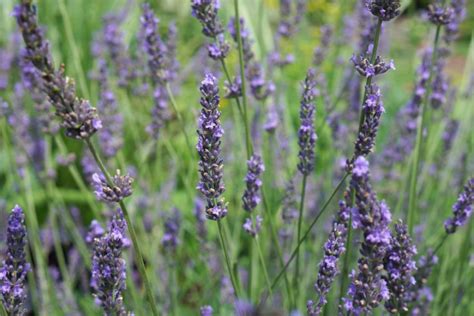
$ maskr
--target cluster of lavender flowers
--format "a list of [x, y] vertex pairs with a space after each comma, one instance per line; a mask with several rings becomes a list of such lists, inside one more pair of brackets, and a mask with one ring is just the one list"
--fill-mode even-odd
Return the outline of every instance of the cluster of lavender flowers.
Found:
[[278, 27], [278, 34], [283, 37], [289, 38], [298, 30], [298, 26], [302, 20], [306, 9], [306, 0], [297, 0], [294, 11], [292, 8], [292, 0], [280, 0], [280, 21]]
[[43, 30], [38, 26], [36, 7], [33, 5], [31, 0], [22, 0], [20, 4], [15, 7], [13, 14], [21, 31], [26, 46], [23, 52], [25, 59], [31, 62], [41, 74], [43, 80], [42, 85], [42, 90], [47, 96], [49, 101], [56, 110], [56, 114], [61, 120], [61, 125], [66, 131], [68, 137], [79, 139], [88, 139], [102, 127], [102, 123], [98, 116], [95, 108], [93, 108], [87, 100], [81, 99], [76, 96], [75, 85], [72, 79], [68, 78], [65, 74], [64, 66], [60, 66], [57, 70], [54, 68], [49, 47], [49, 43], [45, 40]]
[[26, 253], [25, 248], [27, 244], [27, 233], [25, 225], [25, 217], [21, 208], [17, 204], [10, 213], [8, 220], [7, 233], [7, 249], [6, 259], [3, 263], [0, 269], [0, 299], [9, 316], [10, 315], [22, 315], [26, 313], [25, 306], [27, 294], [25, 286], [27, 274], [30, 270], [30, 266], [26, 259]]
[[[242, 46], [243, 59], [245, 68], [245, 76], [249, 83], [252, 96], [257, 100], [265, 100], [273, 93], [275, 88], [273, 82], [266, 80], [264, 70], [262, 64], [258, 62], [252, 49], [253, 40], [251, 39], [250, 32], [246, 26], [243, 18], [240, 18], [239, 22], [240, 34], [240, 39]], [[235, 18], [231, 18], [228, 25], [229, 32], [237, 45], [239, 43], [239, 39], [237, 36], [237, 22]]]
[[411, 239], [408, 234], [407, 227], [401, 220], [395, 225], [395, 235], [391, 237], [390, 245], [387, 251], [384, 261], [384, 268], [388, 274], [385, 278], [389, 292], [389, 297], [385, 304], [386, 309], [391, 313], [408, 312], [409, 295], [409, 291], [416, 281], [412, 274], [416, 271], [416, 264], [413, 258], [417, 252], [416, 248], [412, 243]]
[[390, 246], [391, 236], [388, 226], [391, 220], [391, 213], [384, 201], [379, 202], [369, 182], [369, 163], [363, 156], [359, 156], [355, 161], [350, 186], [355, 193], [355, 204], [352, 210], [352, 224], [355, 229], [360, 229], [363, 234], [363, 240], [360, 251], [361, 256], [358, 261], [358, 272], [353, 271], [351, 275], [352, 281], [348, 291], [348, 298], [344, 298], [344, 306], [346, 310], [356, 315], [370, 311], [378, 306], [381, 302], [390, 298], [389, 290], [386, 281], [383, 277], [382, 273], [384, 265], [384, 258]]
[[309, 69], [303, 84], [303, 92], [300, 104], [300, 126], [298, 134], [299, 152], [299, 159], [298, 170], [305, 176], [309, 175], [314, 168], [315, 153], [314, 152], [315, 144], [317, 137], [314, 126], [314, 115], [315, 109], [314, 102], [317, 92], [316, 88], [315, 71], [314, 69]]
[[143, 10], [143, 14], [141, 18], [142, 32], [144, 38], [143, 42], [144, 48], [148, 56], [148, 68], [152, 82], [154, 86], [153, 98], [154, 102], [154, 106], [152, 112], [152, 123], [147, 127], [147, 131], [155, 138], [158, 138], [160, 129], [162, 128], [166, 119], [167, 112], [168, 94], [166, 89], [166, 85], [170, 75], [168, 71], [169, 69], [167, 62], [167, 47], [161, 38], [158, 32], [158, 19], [153, 12], [148, 3], [142, 5]]
[[[246, 185], [246, 189], [242, 197], [243, 207], [246, 211], [250, 213], [254, 211], [257, 206], [260, 202], [260, 189], [262, 185], [261, 175], [265, 169], [262, 159], [259, 155], [253, 154], [247, 162], [248, 172], [245, 178]], [[252, 218], [247, 218], [244, 224], [244, 230], [252, 236], [256, 236], [260, 229], [263, 220], [258, 214], [255, 219], [256, 222], [254, 224]]]
[[222, 60], [228, 56], [230, 49], [230, 45], [225, 41], [224, 34], [224, 29], [221, 22], [218, 17], [219, 4], [218, 0], [191, 0], [192, 15], [197, 19], [198, 19], [202, 26], [202, 33], [207, 37], [211, 38], [215, 42], [208, 45], [208, 56], [215, 60]]
[[460, 194], [457, 201], [453, 206], [453, 217], [448, 219], [445, 223], [445, 227], [446, 233], [451, 234], [455, 232], [457, 228], [464, 225], [472, 214], [473, 210], [474, 198], [474, 178], [468, 179], [468, 181], [463, 190]]
[[366, 87], [366, 98], [362, 108], [363, 119], [355, 145], [354, 155], [352, 159], [347, 161], [347, 166], [348, 170], [352, 169], [356, 157], [366, 156], [371, 153], [375, 144], [375, 141], [381, 117], [385, 110], [383, 106], [382, 98], [380, 90], [377, 85], [374, 84]]
[[325, 304], [327, 304], [327, 296], [336, 277], [339, 272], [338, 267], [338, 261], [341, 255], [345, 252], [347, 233], [350, 215], [350, 207], [348, 206], [350, 202], [350, 192], [346, 190], [344, 200], [339, 201], [339, 209], [337, 214], [333, 221], [331, 231], [328, 239], [324, 245], [324, 256], [319, 265], [318, 277], [314, 287], [319, 299], [316, 304], [312, 301], [308, 301], [307, 306], [308, 315], [313, 316], [320, 315]]
[[200, 158], [199, 165], [199, 170], [201, 178], [197, 188], [207, 198], [206, 213], [208, 218], [214, 220], [219, 220], [226, 216], [227, 210], [224, 200], [220, 197], [225, 189], [223, 181], [223, 161], [221, 157], [221, 141], [224, 131], [220, 123], [220, 113], [218, 109], [219, 101], [219, 92], [215, 76], [207, 74], [201, 84], [200, 88], [201, 96], [200, 103], [202, 107], [199, 119], [198, 142], [196, 147]]
[[[126, 225], [121, 212], [119, 209], [112, 219], [108, 232], [101, 236], [95, 236], [93, 243], [91, 286], [94, 290], [96, 299], [107, 315], [128, 315], [123, 302], [123, 292], [126, 287], [125, 283], [126, 275], [126, 265], [125, 260], [121, 257], [123, 249], [127, 243], [125, 235]], [[96, 232], [96, 235], [100, 235], [102, 231]]]
[[133, 178], [128, 175], [121, 175], [120, 170], [117, 170], [115, 175], [111, 179], [111, 183], [109, 184], [106, 178], [103, 174], [94, 173], [92, 176], [93, 183], [95, 188], [95, 192], [97, 199], [106, 202], [120, 202], [126, 197], [130, 196], [132, 193], [132, 188]]

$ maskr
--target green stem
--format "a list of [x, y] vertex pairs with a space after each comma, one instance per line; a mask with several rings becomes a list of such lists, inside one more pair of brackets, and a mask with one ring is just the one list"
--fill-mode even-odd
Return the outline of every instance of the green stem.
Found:
[[171, 307], [172, 315], [176, 316], [180, 315], [178, 313], [178, 298], [177, 291], [178, 287], [177, 280], [177, 266], [174, 262], [170, 262], [168, 267], [169, 271], [169, 275], [171, 283], [170, 285], [171, 289]]
[[[74, 181], [83, 195], [88, 204], [92, 211], [94, 216], [98, 220], [102, 218], [102, 215], [99, 210], [93, 198], [90, 194], [90, 191], [84, 181], [79, 171], [76, 166], [72, 164], [68, 166], [68, 170], [73, 178]], [[68, 151], [66, 146], [63, 140], [60, 135], [55, 135], [54, 140], [59, 150], [62, 155], [67, 155]]]
[[[127, 224], [128, 231], [134, 248], [138, 269], [145, 287], [146, 296], [150, 306], [153, 316], [159, 316], [158, 312], [153, 294], [147, 275], [143, 257], [142, 252], [137, 239], [135, 230], [130, 218], [129, 213], [123, 201], [120, 201], [119, 204]], [[107, 181], [108, 185], [113, 186], [112, 178], [101, 159], [96, 150], [90, 139], [84, 139], [91, 153], [100, 169], [104, 175]]]
[[[249, 251], [250, 255], [249, 256], [249, 267], [248, 272], [249, 270], [248, 283], [248, 297], [250, 301], [254, 301], [252, 296], [254, 291], [253, 290], [254, 285], [256, 281], [258, 274], [256, 270], [255, 260], [256, 258], [255, 253], [256, 249], [253, 243], [251, 242], [249, 246], [250, 250]], [[254, 216], [252, 216], [252, 220], [254, 223]]]
[[227, 268], [229, 274], [236, 298], [239, 298], [240, 294], [238, 290], [238, 287], [236, 283], [236, 280], [233, 273], [228, 252], [223, 234], [222, 224], [221, 223], [219, 219], [217, 222], [218, 226], [219, 236], [221, 245], [224, 255]]
[[289, 259], [272, 283], [271, 289], [274, 289], [285, 272], [295, 257], [301, 245], [306, 239], [309, 235], [312, 229], [315, 225], [320, 217], [325, 211], [336, 194], [342, 186], [345, 180], [349, 174], [347, 172], [331, 194], [327, 201], [324, 204], [321, 210], [309, 226], [299, 241], [296, 247], [292, 253]]
[[243, 47], [242, 42], [240, 25], [239, 4], [239, 0], [234, 0], [235, 21], [235, 25], [237, 37], [239, 57], [239, 61], [241, 80], [241, 85], [243, 105], [243, 118], [245, 130], [246, 144], [247, 155], [247, 159], [251, 159], [250, 158], [253, 152], [252, 144], [249, 127], [247, 102], [245, 78], [245, 67], [243, 55]]
[[433, 256], [439, 251], [439, 250], [443, 245], [447, 238], [448, 238], [449, 234], [445, 233], [444, 235], [439, 242], [435, 248], [434, 247]]
[[[285, 266], [282, 250], [280, 246], [275, 224], [274, 221], [273, 214], [271, 214], [266, 197], [266, 195], [263, 186], [262, 188], [262, 198], [264, 209], [268, 219], [269, 219], [269, 223], [273, 245], [276, 249], [279, 263], [282, 268]], [[283, 274], [284, 279], [288, 297], [291, 306], [293, 302], [293, 296], [292, 291], [286, 269]]]
[[190, 153], [191, 157], [194, 157], [196, 153], [191, 144], [190, 139], [186, 131], [185, 126], [186, 126], [182, 116], [179, 110], [178, 109], [175, 99], [170, 87], [169, 83], [166, 83], [166, 88], [170, 102], [176, 115], [179, 124], [183, 134], [185, 138], [186, 143]]
[[[299, 241], [301, 237], [301, 233], [303, 217], [304, 203], [306, 190], [307, 180], [307, 176], [305, 173], [303, 176], [301, 192], [298, 221], [297, 232], [297, 240]], [[296, 288], [295, 299], [296, 301], [298, 297], [298, 288], [299, 290], [298, 283], [299, 274], [300, 262], [299, 263], [300, 256], [300, 252], [298, 247], [298, 250], [296, 254], [295, 272], [293, 282], [293, 287]]]
[[32, 192], [31, 181], [29, 172], [25, 169], [25, 189], [27, 205], [25, 209], [25, 218], [29, 233], [28, 235], [31, 242], [31, 246], [35, 263], [38, 267], [38, 277], [40, 290], [41, 294], [40, 295], [43, 307], [40, 313], [42, 315], [49, 313], [51, 308], [52, 288], [46, 264], [46, 260], [42, 251], [42, 245], [39, 236], [40, 233], [38, 221], [36, 214], [34, 202], [32, 198]]
[[267, 269], [265, 264], [265, 260], [262, 252], [258, 236], [257, 234], [255, 237], [255, 242], [259, 258], [260, 258], [261, 263], [263, 270], [264, 276], [267, 286], [267, 288], [269, 292], [271, 297], [273, 297], [273, 293], [271, 287], [271, 285]]
[[76, 42], [74, 38], [73, 30], [71, 24], [71, 19], [69, 16], [64, 0], [59, 0], [59, 8], [63, 21], [67, 39], [71, 49], [73, 58], [73, 63], [79, 76], [79, 82], [81, 89], [86, 96], [87, 99], [90, 99], [90, 94], [86, 82], [85, 78], [86, 78], [84, 70], [80, 62], [81, 60], [80, 54]]
[[419, 114], [417, 120], [417, 130], [413, 166], [410, 178], [409, 196], [408, 219], [408, 224], [409, 234], [412, 234], [415, 220], [415, 212], [417, 196], [417, 182], [418, 170], [420, 165], [421, 155], [421, 150], [423, 135], [426, 113], [425, 108], [431, 95], [432, 89], [431, 83], [433, 76], [434, 64], [436, 63], [441, 27], [439, 25], [436, 30], [436, 35], [435, 35], [433, 52], [432, 52], [430, 68], [428, 80], [426, 84], [426, 92], [423, 100], [420, 106]]
[[3, 316], [8, 316], [7, 311], [6, 311], [4, 306], [1, 300], [0, 301], [0, 315]]
[[123, 201], [120, 201], [119, 203], [121, 210], [122, 208], [123, 215], [127, 223], [127, 227], [135, 250], [135, 253], [138, 269], [145, 287], [146, 296], [154, 316], [158, 316], [159, 314], [156, 305], [154, 297], [147, 275], [143, 257], [139, 246], [134, 227], [132, 223], [127, 209]]

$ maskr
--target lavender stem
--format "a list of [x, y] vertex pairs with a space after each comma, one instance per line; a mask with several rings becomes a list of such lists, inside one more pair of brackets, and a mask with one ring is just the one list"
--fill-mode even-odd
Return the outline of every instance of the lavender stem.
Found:
[[234, 291], [236, 298], [240, 298], [240, 292], [235, 279], [233, 271], [231, 267], [230, 260], [223, 233], [222, 225], [220, 221], [220, 220], [217, 221], [218, 227], [219, 235], [221, 246], [223, 250], [225, 258], [225, 260], [227, 268], [231, 281]]
[[265, 259], [264, 259], [260, 244], [258, 235], [256, 235], [255, 238], [255, 242], [257, 250], [261, 263], [263, 270], [265, 281], [267, 285], [267, 288], [271, 297], [273, 297], [273, 293], [271, 287], [271, 285], [267, 269], [265, 263]]
[[[303, 217], [304, 203], [306, 190], [307, 180], [307, 176], [305, 173], [303, 176], [302, 184], [300, 201], [299, 210], [298, 224], [297, 229], [297, 240], [299, 241], [301, 237], [301, 232]], [[299, 258], [299, 252], [300, 254], [299, 247], [298, 248], [296, 254], [295, 272], [293, 282], [293, 286], [296, 287], [295, 298], [297, 301], [299, 289], [298, 285], [299, 269], [300, 265]], [[295, 303], [297, 305], [296, 301]]]
[[325, 211], [336, 194], [342, 186], [347, 177], [348, 177], [349, 173], [346, 173], [324, 204], [321, 210], [309, 226], [303, 235], [299, 240], [297, 245], [287, 262], [280, 271], [279, 273], [272, 283], [271, 289], [274, 289], [278, 283], [278, 282], [289, 266], [294, 258], [295, 258], [300, 246], [306, 239], [309, 235], [312, 229], [317, 222], [320, 217]]
[[410, 180], [408, 214], [408, 226], [409, 234], [412, 235], [414, 226], [415, 214], [417, 191], [417, 178], [421, 155], [421, 149], [423, 134], [425, 119], [425, 107], [431, 95], [432, 89], [431, 81], [432, 82], [434, 66], [436, 62], [441, 28], [441, 25], [438, 25], [436, 31], [431, 59], [430, 69], [427, 84], [427, 90], [423, 101], [420, 105], [419, 114], [417, 120], [417, 130], [415, 147], [413, 167], [411, 171]]
[[[122, 208], [123, 215], [127, 223], [128, 232], [129, 232], [135, 252], [139, 272], [143, 280], [144, 285], [147, 298], [151, 308], [152, 314], [155, 316], [159, 315], [156, 305], [152, 290], [148, 279], [144, 262], [141, 249], [139, 245], [134, 227], [130, 219], [129, 213], [122, 199], [119, 203], [121, 210]], [[85, 141], [87, 145], [97, 164], [104, 175], [109, 185], [113, 185], [113, 182], [109, 172], [107, 170], [90, 139], [91, 138], [86, 138]]]
[[241, 33], [240, 24], [239, 7], [239, 3], [238, 5], [239, 0], [234, 0], [235, 22], [236, 33], [238, 45], [239, 59], [242, 92], [243, 108], [243, 115], [245, 130], [246, 141], [247, 159], [248, 160], [252, 154], [253, 150], [252, 146], [252, 142], [250, 136], [247, 108], [247, 102], [245, 78], [245, 66], [243, 56], [243, 49]]
[[195, 155], [195, 151], [192, 145], [191, 144], [190, 139], [187, 133], [185, 128], [185, 124], [181, 114], [178, 109], [177, 106], [173, 93], [170, 87], [169, 82], [166, 83], [166, 88], [169, 98], [170, 102], [177, 117], [180, 127], [185, 138], [186, 143], [192, 157], [196, 156]]

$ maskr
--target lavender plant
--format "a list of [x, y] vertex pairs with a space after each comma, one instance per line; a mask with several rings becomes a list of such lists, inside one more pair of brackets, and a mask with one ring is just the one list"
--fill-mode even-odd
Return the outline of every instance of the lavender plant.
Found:
[[[129, 0], [114, 3], [58, 0], [55, 8], [28, 0], [18, 0], [15, 8], [8, 0], [4, 6], [18, 26], [3, 19], [0, 24], [4, 37], [0, 38], [0, 247], [7, 249], [0, 271], [0, 315], [46, 314], [169, 315], [264, 315], [403, 314], [472, 314], [471, 231], [473, 201], [472, 116], [470, 94], [472, 62], [469, 28], [472, 4], [464, 0], [430, 1], [423, 7], [395, 0], [378, 0], [312, 3], [303, 0], [255, 1], [186, 0], [138, 4]], [[4, 207], [13, 200], [25, 205], [25, 216], [17, 206], [10, 214]], [[299, 106], [295, 106], [301, 80], [303, 87]], [[392, 226], [389, 205], [399, 220]], [[396, 67], [386, 52], [397, 55]], [[187, 135], [188, 128], [198, 130], [196, 135]], [[410, 70], [420, 58], [418, 72]], [[71, 76], [78, 76], [78, 89]]]
[[7, 235], [7, 250], [6, 259], [2, 264], [0, 271], [0, 299], [8, 315], [22, 315], [26, 313], [26, 302], [27, 296], [26, 283], [27, 273], [31, 270], [30, 265], [26, 259], [27, 233], [25, 225], [25, 220], [23, 211], [17, 204], [12, 210], [8, 218]]

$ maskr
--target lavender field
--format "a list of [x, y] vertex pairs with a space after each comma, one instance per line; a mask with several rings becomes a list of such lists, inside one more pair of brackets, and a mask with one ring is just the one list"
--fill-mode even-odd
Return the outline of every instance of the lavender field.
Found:
[[474, 122], [474, 3], [470, 0], [112, 0], [0, 0], [0, 316], [21, 315], [167, 315], [236, 316], [305, 315], [413, 315], [474, 316]]

